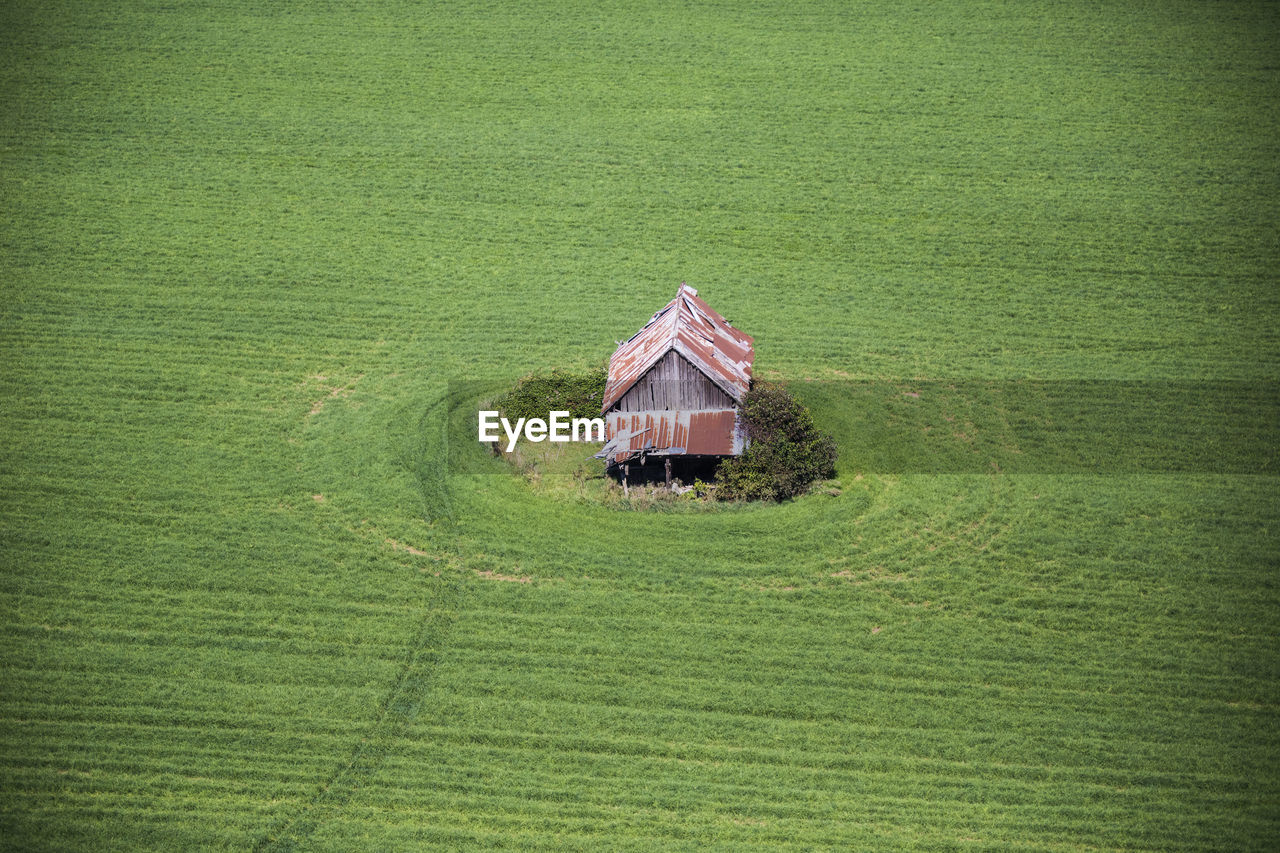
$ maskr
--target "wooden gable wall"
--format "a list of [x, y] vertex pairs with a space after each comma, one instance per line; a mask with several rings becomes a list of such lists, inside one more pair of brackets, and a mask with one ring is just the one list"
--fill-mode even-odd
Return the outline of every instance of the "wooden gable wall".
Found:
[[680, 354], [672, 350], [661, 359], [614, 404], [610, 411], [691, 410], [723, 409], [737, 406], [730, 397]]

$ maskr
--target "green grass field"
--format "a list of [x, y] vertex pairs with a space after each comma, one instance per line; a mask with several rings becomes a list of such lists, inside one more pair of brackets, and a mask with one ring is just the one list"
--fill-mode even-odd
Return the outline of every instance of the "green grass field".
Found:
[[[0, 779], [0, 847], [7, 849], [747, 849], [1275, 850], [1280, 844], [1280, 330], [1280, 8], [1265, 2], [747, 4], [84, 3], [5, 3], [0, 19]], [[787, 505], [755, 506], [605, 500], [603, 482], [524, 478], [452, 429], [478, 395], [536, 369], [596, 367], [684, 282], [757, 340], [757, 375], [791, 382], [842, 444], [837, 483]]]

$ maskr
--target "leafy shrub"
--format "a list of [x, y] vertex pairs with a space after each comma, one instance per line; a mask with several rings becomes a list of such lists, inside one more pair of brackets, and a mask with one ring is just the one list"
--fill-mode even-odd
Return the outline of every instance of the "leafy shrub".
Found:
[[718, 466], [716, 497], [725, 500], [783, 500], [804, 493], [815, 480], [828, 478], [834, 475], [837, 450], [833, 438], [817, 429], [808, 410], [778, 384], [759, 383], [746, 393], [743, 401], [742, 415], [750, 445], [740, 457], [727, 459]]
[[571, 417], [599, 417], [607, 376], [604, 367], [582, 373], [570, 373], [555, 369], [548, 375], [530, 375], [521, 379], [512, 390], [495, 402], [495, 407], [513, 422], [518, 418], [547, 418], [549, 411], [568, 410]]

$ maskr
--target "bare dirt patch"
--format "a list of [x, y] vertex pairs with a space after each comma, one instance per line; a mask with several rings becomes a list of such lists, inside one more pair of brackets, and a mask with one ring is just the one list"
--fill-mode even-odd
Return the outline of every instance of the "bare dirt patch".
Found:
[[320, 384], [320, 390], [326, 390], [327, 394], [314, 402], [308, 413], [308, 418], [313, 417], [321, 412], [327, 402], [335, 399], [348, 397], [353, 393], [355, 384], [363, 378], [364, 374], [357, 375], [354, 379], [344, 383], [340, 382], [330, 385], [328, 377], [322, 374], [317, 374], [309, 378], [309, 382]]
[[869, 583], [880, 582], [899, 583], [914, 580], [905, 573], [896, 573], [890, 572], [880, 565], [876, 565], [862, 571], [855, 571], [847, 569], [832, 573], [829, 577], [845, 579], [858, 586]]
[[415, 556], [428, 556], [428, 552], [422, 550], [403, 543], [391, 538], [385, 538], [385, 543], [390, 545], [393, 549], [403, 551]]
[[518, 576], [502, 574], [492, 570], [474, 570], [477, 576], [489, 580], [508, 582], [522, 583], [526, 584], [531, 583], [533, 579], [529, 576]]

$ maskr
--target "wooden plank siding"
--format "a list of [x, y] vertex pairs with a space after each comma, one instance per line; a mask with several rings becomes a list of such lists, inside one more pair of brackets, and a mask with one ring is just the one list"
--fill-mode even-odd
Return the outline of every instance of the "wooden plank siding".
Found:
[[611, 407], [611, 411], [631, 412], [661, 410], [697, 410], [737, 408], [733, 400], [678, 352], [672, 350], [662, 358]]

